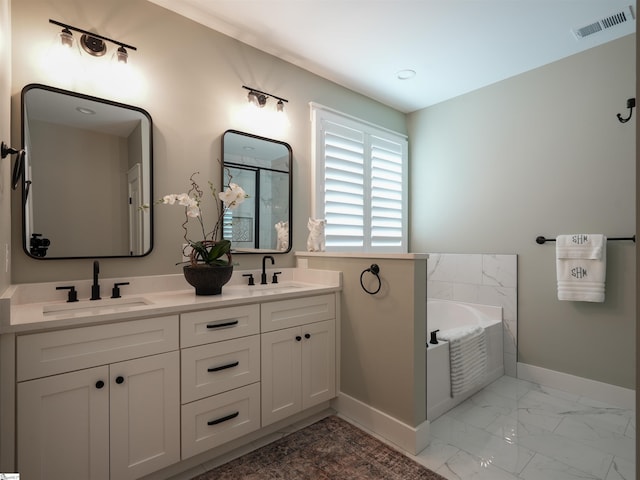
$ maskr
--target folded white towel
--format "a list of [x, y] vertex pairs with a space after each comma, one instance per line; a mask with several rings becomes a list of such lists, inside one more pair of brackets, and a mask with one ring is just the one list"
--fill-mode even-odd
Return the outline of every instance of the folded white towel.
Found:
[[577, 259], [577, 258], [588, 259], [601, 259], [606, 243], [606, 237], [601, 234], [570, 234], [568, 235], [559, 235], [556, 239], [556, 258]]
[[556, 260], [558, 299], [565, 301], [575, 301], [604, 302], [605, 296], [606, 261], [606, 236], [597, 234], [559, 235], [556, 241]]

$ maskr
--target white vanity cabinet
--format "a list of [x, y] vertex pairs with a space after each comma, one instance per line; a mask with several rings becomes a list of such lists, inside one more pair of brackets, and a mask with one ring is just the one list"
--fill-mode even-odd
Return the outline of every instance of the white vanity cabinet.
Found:
[[167, 316], [109, 324], [22, 335], [17, 336], [17, 462], [18, 470], [25, 479], [65, 480], [70, 479], [135, 479], [180, 461], [179, 423], [180, 419], [178, 329], [178, 316]]
[[181, 347], [182, 421], [182, 458], [185, 459], [252, 432], [260, 428], [260, 304], [206, 310], [181, 314]]
[[197, 455], [210, 451], [213, 456], [223, 444], [254, 441], [286, 424], [304, 418], [306, 408], [310, 414], [327, 407], [336, 394], [338, 294], [335, 289], [269, 295], [258, 289], [251, 299], [229, 295], [194, 304], [192, 292], [175, 295], [185, 302], [160, 308], [150, 300], [154, 313], [137, 311], [100, 318], [85, 316], [75, 326], [68, 323], [24, 322], [29, 328], [17, 329], [5, 338], [12, 351], [4, 356], [0, 371], [10, 382], [10, 393], [16, 404], [0, 410], [0, 420], [6, 417], [15, 431], [15, 449], [10, 449], [11, 465], [26, 480], [126, 480], [147, 477], [162, 478], [165, 467], [174, 472], [182, 466], [190, 469]]
[[261, 317], [262, 333], [261, 343], [262, 389], [262, 426], [266, 426], [310, 407], [332, 399], [336, 392], [335, 294], [280, 301], [263, 304]]

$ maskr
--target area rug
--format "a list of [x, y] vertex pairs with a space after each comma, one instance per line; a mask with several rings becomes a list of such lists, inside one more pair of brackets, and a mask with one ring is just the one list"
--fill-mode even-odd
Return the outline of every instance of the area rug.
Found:
[[445, 480], [443, 477], [431, 471], [346, 421], [334, 416], [329, 416], [303, 429], [288, 435], [270, 444], [198, 476], [194, 480], [343, 480]]

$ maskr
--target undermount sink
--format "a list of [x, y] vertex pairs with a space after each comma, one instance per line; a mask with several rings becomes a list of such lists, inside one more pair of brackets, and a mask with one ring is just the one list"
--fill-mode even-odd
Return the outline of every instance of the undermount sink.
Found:
[[247, 288], [254, 288], [258, 290], [279, 290], [293, 288], [303, 288], [308, 285], [299, 283], [286, 281], [287, 282], [276, 283], [272, 283], [264, 285], [261, 284], [252, 286], [247, 286]]
[[90, 301], [70, 302], [62, 304], [43, 305], [43, 316], [47, 317], [54, 316], [77, 316], [84, 315], [88, 313], [99, 314], [113, 313], [117, 312], [126, 311], [143, 306], [150, 305], [152, 302], [142, 297], [134, 297], [130, 298], [108, 299]]
[[237, 285], [226, 287], [225, 288], [231, 289], [246, 295], [263, 295], [281, 293], [298, 290], [309, 286], [308, 284], [286, 281], [279, 283], [272, 283], [264, 285], [259, 284], [253, 285]]

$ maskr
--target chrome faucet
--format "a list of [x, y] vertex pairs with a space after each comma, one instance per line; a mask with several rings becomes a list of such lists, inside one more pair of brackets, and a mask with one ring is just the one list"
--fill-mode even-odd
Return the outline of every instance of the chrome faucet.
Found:
[[265, 265], [267, 259], [270, 259], [272, 266], [275, 262], [273, 256], [267, 255], [263, 257], [262, 262], [262, 264], [261, 285], [263, 285], [267, 284], [266, 266]]
[[93, 263], [93, 284], [91, 288], [91, 296], [90, 300], [97, 300], [101, 299], [100, 292], [100, 286], [98, 282], [99, 270], [99, 263], [96, 259]]

